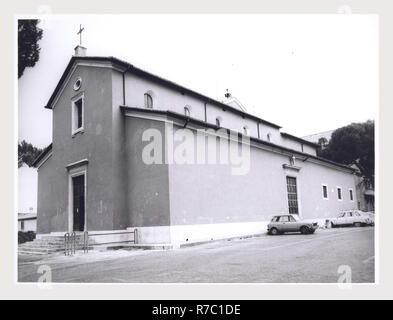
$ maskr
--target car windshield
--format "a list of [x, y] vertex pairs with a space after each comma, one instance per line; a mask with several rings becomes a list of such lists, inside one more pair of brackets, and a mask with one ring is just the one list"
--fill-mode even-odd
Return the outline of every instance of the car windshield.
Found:
[[296, 215], [291, 215], [291, 216], [295, 221], [299, 221], [300, 220], [298, 216]]

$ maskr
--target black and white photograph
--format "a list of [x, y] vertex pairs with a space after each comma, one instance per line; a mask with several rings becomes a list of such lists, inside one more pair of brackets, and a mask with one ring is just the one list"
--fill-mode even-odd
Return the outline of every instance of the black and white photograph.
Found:
[[351, 7], [343, 5], [333, 14], [66, 14], [56, 14], [44, 5], [40, 14], [15, 16], [15, 42], [17, 46], [17, 176], [15, 219], [17, 283], [212, 284], [334, 284], [340, 286], [378, 283], [378, 218], [376, 156], [379, 96], [379, 20], [376, 14], [351, 14]]

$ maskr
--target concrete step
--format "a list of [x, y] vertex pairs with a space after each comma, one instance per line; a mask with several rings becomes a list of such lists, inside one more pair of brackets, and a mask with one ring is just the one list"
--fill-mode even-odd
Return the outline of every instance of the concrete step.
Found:
[[[42, 255], [54, 253], [63, 251], [64, 253], [65, 247], [65, 241], [63, 236], [47, 236], [47, 237], [36, 239], [35, 240], [18, 245], [18, 253], [21, 254]], [[75, 240], [75, 250], [82, 250], [84, 242], [83, 236], [77, 236]]]
[[[62, 247], [64, 248], [64, 243], [58, 244], [39, 243], [30, 242], [32, 243], [25, 243], [18, 245], [21, 247], [27, 247], [25, 248], [33, 247], [53, 248]], [[77, 244], [75, 245], [79, 246], [81, 245]]]
[[18, 248], [18, 250], [25, 251], [25, 252], [29, 251], [42, 252], [48, 252], [52, 251], [55, 252], [64, 250], [64, 248], [50, 248], [34, 247], [30, 247], [28, 248], [24, 247], [22, 248]]
[[21, 255], [46, 255], [49, 253], [42, 252], [28, 251], [18, 250], [18, 254]]

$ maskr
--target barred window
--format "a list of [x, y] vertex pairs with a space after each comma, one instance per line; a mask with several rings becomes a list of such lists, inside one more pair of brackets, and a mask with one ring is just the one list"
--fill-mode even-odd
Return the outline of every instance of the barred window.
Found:
[[290, 177], [288, 176], [286, 177], [287, 181], [287, 185], [288, 201], [289, 213], [292, 214], [299, 214], [298, 204], [297, 187], [297, 182], [295, 177]]

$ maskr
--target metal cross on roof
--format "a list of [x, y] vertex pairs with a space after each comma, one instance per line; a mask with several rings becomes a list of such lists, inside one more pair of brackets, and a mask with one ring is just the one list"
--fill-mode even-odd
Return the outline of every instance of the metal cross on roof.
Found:
[[81, 25], [80, 24], [80, 28], [78, 32], [76, 33], [80, 35], [80, 45], [82, 45], [82, 31], [84, 31], [84, 27], [83, 29]]

